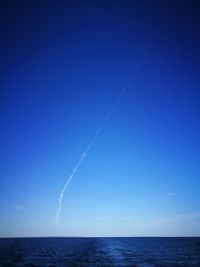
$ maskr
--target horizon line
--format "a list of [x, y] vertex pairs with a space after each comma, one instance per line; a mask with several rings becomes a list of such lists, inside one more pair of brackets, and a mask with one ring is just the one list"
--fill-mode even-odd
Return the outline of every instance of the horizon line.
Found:
[[57, 236], [51, 235], [53, 236], [49, 235], [50, 236], [46, 235], [48, 236], [4, 236], [0, 236], [0, 239], [17, 238], [200, 238], [200, 235], [171, 235], [167, 236], [161, 235], [144, 235], [138, 236], [140, 235], [132, 236], [77, 236], [63, 236], [65, 235], [60, 236], [56, 235]]

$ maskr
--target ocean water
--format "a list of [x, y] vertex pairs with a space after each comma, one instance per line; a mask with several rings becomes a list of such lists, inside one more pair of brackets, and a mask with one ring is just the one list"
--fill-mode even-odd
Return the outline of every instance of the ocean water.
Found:
[[200, 238], [155, 238], [150, 238], [0, 238], [0, 266], [33, 266], [49, 266], [90, 267], [100, 266], [105, 267], [118, 267], [122, 266], [139, 267], [200, 267]]

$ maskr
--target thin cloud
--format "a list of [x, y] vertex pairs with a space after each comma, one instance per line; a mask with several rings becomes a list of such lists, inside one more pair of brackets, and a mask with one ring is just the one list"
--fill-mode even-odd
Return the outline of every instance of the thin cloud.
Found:
[[177, 194], [174, 192], [170, 192], [166, 194], [169, 196], [175, 196]]
[[27, 208], [21, 205], [13, 205], [13, 208], [18, 211], [23, 211], [27, 210]]
[[19, 204], [12, 204], [7, 201], [1, 201], [1, 203], [0, 201], [1, 205], [7, 209], [13, 209], [17, 211], [23, 211], [27, 210], [27, 207], [24, 206]]
[[129, 216], [123, 216], [122, 219], [125, 220], [131, 220], [133, 218]]
[[193, 219], [200, 218], [200, 212], [195, 212], [197, 213], [180, 214], [177, 214], [162, 218], [155, 218], [153, 221], [153, 223], [157, 225], [164, 224], [170, 222], [177, 221], [188, 220]]
[[94, 219], [98, 221], [106, 220], [108, 218], [101, 216], [99, 216]]

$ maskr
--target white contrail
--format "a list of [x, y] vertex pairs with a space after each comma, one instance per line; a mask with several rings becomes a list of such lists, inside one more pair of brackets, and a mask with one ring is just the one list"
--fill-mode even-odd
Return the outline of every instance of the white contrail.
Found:
[[[58, 226], [60, 219], [60, 214], [62, 206], [62, 202], [64, 194], [71, 181], [78, 170], [81, 164], [87, 155], [87, 154], [94, 143], [95, 143], [96, 139], [104, 127], [105, 124], [108, 120], [118, 104], [123, 96], [128, 86], [131, 82], [133, 79], [133, 77], [136, 69], [137, 71], [139, 67], [136, 63], [134, 70], [129, 77], [129, 78], [124, 86], [121, 90], [118, 97], [115, 100], [113, 104], [108, 112], [105, 117], [105, 118], [102, 123], [98, 130], [96, 132], [92, 140], [87, 147], [84, 152], [81, 156], [80, 159], [73, 170], [71, 174], [64, 185], [60, 193], [59, 199], [59, 203], [56, 215], [56, 220]], [[146, 49], [146, 53], [144, 53], [143, 59], [143, 63], [147, 60], [147, 56], [149, 51], [152, 47], [154, 44], [154, 43], [161, 33], [162, 28], [159, 28], [155, 35], [153, 37], [151, 41], [148, 45]]]
[[101, 129], [100, 127], [96, 132], [95, 136], [94, 137], [90, 143], [87, 147], [83, 154], [81, 155], [80, 159], [73, 170], [63, 187], [60, 194], [59, 199], [59, 203], [56, 215], [56, 222], [58, 226], [60, 219], [60, 213], [62, 206], [62, 202], [63, 196], [65, 191], [69, 185], [72, 179], [76, 173], [79, 168], [79, 167], [86, 156], [89, 150], [95, 141]]
[[[126, 90], [126, 89], [132, 80], [134, 71], [130, 76], [127, 82], [120, 92], [119, 96], [116, 98], [113, 104], [108, 112], [105, 117], [101, 126], [96, 132], [92, 140], [87, 147], [84, 152], [81, 156], [78, 162], [70, 175], [67, 180], [62, 189], [60, 193], [59, 199], [59, 203], [56, 215], [56, 222], [58, 226], [60, 219], [60, 214], [62, 206], [62, 202], [64, 194], [71, 181], [78, 170], [81, 164], [87, 155], [87, 154], [94, 143], [95, 143], [96, 139], [102, 130], [105, 124], [108, 120], [114, 110], [118, 104], [124, 94]], [[137, 69], [137, 66], [136, 67]]]

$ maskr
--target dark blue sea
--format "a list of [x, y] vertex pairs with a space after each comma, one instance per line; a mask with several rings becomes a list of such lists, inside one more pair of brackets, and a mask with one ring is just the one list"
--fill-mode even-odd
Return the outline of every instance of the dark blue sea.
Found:
[[200, 238], [150, 238], [0, 238], [0, 266], [47, 266], [51, 267], [55, 266], [84, 267], [96, 267], [94, 266], [114, 267], [126, 266], [135, 267], [200, 267]]

